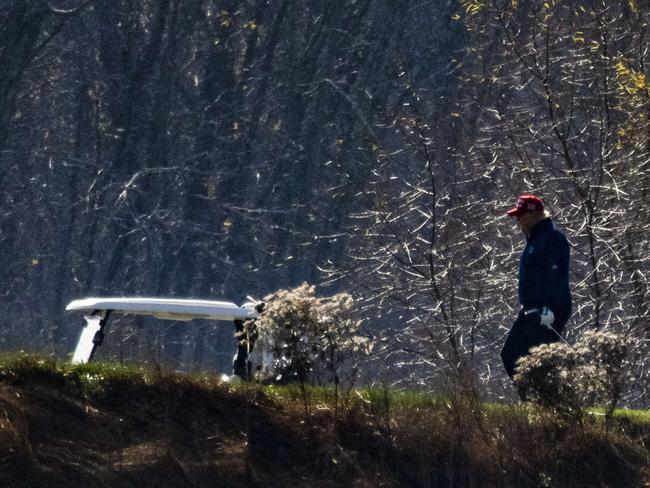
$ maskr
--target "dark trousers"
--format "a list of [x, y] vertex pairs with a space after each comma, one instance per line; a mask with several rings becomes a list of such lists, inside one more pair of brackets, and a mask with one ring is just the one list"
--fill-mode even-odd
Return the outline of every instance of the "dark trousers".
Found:
[[238, 376], [243, 380], [249, 380], [251, 375], [249, 356], [250, 352], [252, 351], [253, 345], [250, 335], [244, 328], [244, 321], [240, 320], [234, 320], [235, 329], [238, 347], [237, 348], [237, 353], [233, 363], [233, 374]]
[[501, 352], [501, 357], [507, 373], [512, 380], [515, 373], [516, 365], [517, 360], [528, 354], [530, 349], [542, 344], [548, 344], [560, 341], [558, 334], [560, 335], [571, 314], [571, 306], [564, 309], [553, 310], [555, 317], [555, 321], [553, 327], [557, 334], [551, 330], [540, 324], [540, 312], [525, 315], [523, 308], [519, 313], [506, 339], [505, 344]]

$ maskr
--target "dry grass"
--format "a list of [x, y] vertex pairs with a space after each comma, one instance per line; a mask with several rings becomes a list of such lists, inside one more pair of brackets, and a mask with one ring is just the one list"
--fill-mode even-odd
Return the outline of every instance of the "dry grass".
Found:
[[39, 487], [102, 486], [119, 487], [306, 486], [541, 487], [644, 486], [648, 481], [647, 417], [618, 416], [617, 428], [606, 433], [598, 419], [579, 426], [563, 426], [522, 406], [483, 404], [472, 388], [451, 381], [446, 393], [436, 397], [397, 394], [386, 390], [364, 390], [344, 399], [335, 418], [331, 392], [321, 389], [310, 390], [310, 410], [306, 413], [299, 388], [234, 387], [221, 384], [209, 375], [184, 376], [158, 371], [115, 365], [70, 366], [50, 360], [21, 355], [0, 360], [0, 487]]

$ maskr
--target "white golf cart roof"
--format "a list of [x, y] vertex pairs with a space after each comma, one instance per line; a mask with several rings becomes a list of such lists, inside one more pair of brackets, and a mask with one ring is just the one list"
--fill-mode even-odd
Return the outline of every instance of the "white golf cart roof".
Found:
[[66, 311], [83, 311], [87, 312], [110, 311], [114, 313], [154, 316], [159, 319], [185, 321], [196, 319], [221, 320], [230, 320], [256, 318], [258, 314], [254, 307], [247, 304], [241, 307], [231, 302], [188, 299], [164, 298], [96, 298], [92, 297], [72, 301], [66, 307]]
[[221, 320], [227, 321], [253, 319], [259, 316], [257, 304], [252, 302], [247, 302], [240, 307], [231, 302], [189, 299], [164, 298], [124, 297], [112, 297], [106, 298], [90, 297], [72, 301], [66, 307], [66, 311], [88, 312], [85, 325], [78, 342], [72, 359], [72, 363], [84, 363], [91, 360], [97, 347], [103, 342], [104, 330], [108, 319], [111, 314], [125, 314], [151, 316], [164, 320], [188, 321], [194, 319]]

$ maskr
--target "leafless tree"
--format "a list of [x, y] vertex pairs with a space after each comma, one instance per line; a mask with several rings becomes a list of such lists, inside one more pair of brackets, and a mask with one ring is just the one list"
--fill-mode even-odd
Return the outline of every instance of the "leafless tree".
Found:
[[508, 193], [539, 192], [545, 197], [556, 218], [566, 229], [572, 245], [575, 307], [573, 333], [579, 332], [583, 327], [612, 328], [647, 339], [648, 301], [648, 240], [650, 221], [648, 213], [648, 151], [647, 134], [648, 84], [645, 76], [647, 49], [647, 8], [635, 2], [613, 4], [608, 2], [468, 2], [463, 3], [467, 14], [465, 22], [477, 40], [495, 32], [503, 42], [501, 49], [490, 52], [478, 49], [476, 66], [484, 66], [469, 77], [472, 83], [490, 87], [497, 96], [483, 107], [478, 153], [492, 153], [497, 162], [490, 175], [499, 185], [504, 199]]

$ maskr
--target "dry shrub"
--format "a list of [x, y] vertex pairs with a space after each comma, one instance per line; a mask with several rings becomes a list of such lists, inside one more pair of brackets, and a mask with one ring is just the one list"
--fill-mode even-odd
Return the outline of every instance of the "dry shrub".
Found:
[[384, 405], [379, 413], [368, 404], [367, 411], [370, 416], [383, 416], [385, 411], [390, 410], [390, 432], [376, 428], [384, 423], [381, 418], [373, 422], [364, 422], [371, 428], [362, 436], [358, 432], [361, 420], [344, 427], [346, 442], [357, 432], [355, 448], [368, 450], [368, 462], [376, 462], [387, 477], [397, 479], [400, 486], [418, 486], [529, 487], [643, 486], [643, 471], [647, 465], [647, 450], [628, 437], [616, 433], [605, 435], [599, 427], [586, 422], [583, 426], [564, 423], [549, 415], [530, 415], [532, 410], [515, 405], [487, 405], [477, 400], [475, 391], [457, 384], [457, 388], [433, 399], [430, 405], [419, 404], [405, 407]]
[[584, 333], [576, 346], [577, 355], [582, 358], [578, 373], [578, 380], [587, 389], [587, 393], [605, 406], [607, 418], [611, 417], [625, 390], [633, 380], [633, 357], [638, 348], [637, 340], [622, 335], [603, 331], [599, 332], [589, 331]]
[[575, 350], [562, 343], [545, 344], [532, 349], [530, 355], [519, 360], [515, 377], [515, 381], [520, 389], [526, 392], [528, 400], [542, 408], [543, 410], [552, 412], [560, 418], [567, 421], [580, 420], [583, 413], [582, 395], [580, 390], [582, 386], [577, 380], [578, 369], [577, 365], [579, 360]]
[[[446, 370], [438, 379], [439, 393], [428, 398], [407, 396], [397, 400], [394, 392], [379, 390], [380, 394], [367, 396], [366, 410], [372, 421], [366, 422], [371, 428], [355, 447], [369, 450], [368, 455], [372, 462], [378, 462], [381, 471], [398, 481], [400, 486], [467, 486], [480, 487], [497, 486], [503, 472], [501, 458], [503, 454], [488, 413], [480, 397], [476, 379], [470, 369], [462, 366]], [[346, 436], [350, 436], [362, 421], [355, 425], [345, 425]]]
[[280, 290], [264, 298], [266, 305], [264, 313], [254, 324], [259, 331], [259, 337], [254, 352], [270, 351], [272, 357], [270, 361], [259, 361], [266, 366], [257, 373], [258, 378], [265, 379], [273, 378], [277, 381], [305, 381], [309, 378], [313, 380], [339, 383], [339, 373], [344, 365], [354, 364], [356, 357], [369, 349], [368, 340], [358, 334], [361, 322], [352, 317], [353, 300], [349, 294], [342, 293], [329, 297], [320, 298], [315, 296], [315, 287], [307, 284], [303, 284], [297, 288]]
[[586, 331], [580, 338], [573, 349], [566, 344], [560, 343], [542, 345], [532, 349], [530, 355], [519, 360], [515, 377], [517, 386], [526, 390], [529, 400], [544, 410], [552, 412], [564, 420], [580, 420], [584, 413], [584, 407], [589, 403], [602, 404], [606, 410], [606, 418], [609, 420], [624, 391], [632, 379], [632, 362], [630, 358], [636, 349], [637, 343], [632, 339], [619, 334], [603, 331]]

